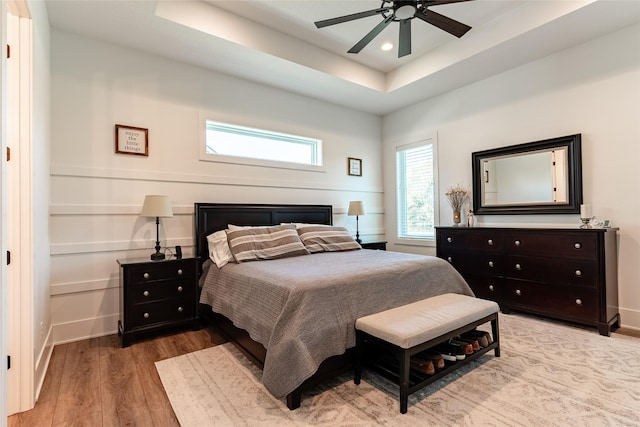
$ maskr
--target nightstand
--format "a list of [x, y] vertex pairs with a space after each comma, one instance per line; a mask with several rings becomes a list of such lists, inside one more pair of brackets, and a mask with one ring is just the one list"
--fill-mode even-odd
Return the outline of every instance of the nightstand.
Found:
[[362, 242], [361, 245], [362, 248], [365, 249], [381, 250], [386, 251], [386, 241], [378, 241], [374, 242]]
[[118, 334], [122, 336], [122, 346], [126, 347], [139, 335], [162, 330], [175, 326], [190, 325], [194, 329], [198, 329], [198, 320], [196, 315], [197, 275], [197, 258], [168, 259], [157, 261], [151, 261], [147, 259], [130, 259], [118, 260], [120, 267], [120, 282], [121, 286], [120, 303], [122, 318], [118, 323]]

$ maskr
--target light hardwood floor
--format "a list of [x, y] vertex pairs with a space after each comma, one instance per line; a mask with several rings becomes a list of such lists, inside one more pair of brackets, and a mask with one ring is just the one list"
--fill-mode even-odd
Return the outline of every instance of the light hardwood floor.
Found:
[[8, 417], [8, 427], [85, 426], [97, 427], [102, 426], [179, 426], [156, 371], [154, 362], [217, 345], [226, 341], [211, 328], [204, 328], [199, 331], [188, 331], [137, 342], [126, 348], [121, 348], [118, 335], [113, 335], [55, 346], [40, 396], [34, 409]]
[[[179, 426], [156, 371], [154, 362], [224, 343], [224, 339], [211, 327], [196, 331], [188, 331], [137, 342], [124, 349], [120, 347], [120, 338], [114, 335], [55, 346], [40, 397], [34, 409], [9, 417], [8, 427], [85, 426], [95, 427], [104, 426]], [[617, 333], [640, 338], [640, 331], [619, 329]]]

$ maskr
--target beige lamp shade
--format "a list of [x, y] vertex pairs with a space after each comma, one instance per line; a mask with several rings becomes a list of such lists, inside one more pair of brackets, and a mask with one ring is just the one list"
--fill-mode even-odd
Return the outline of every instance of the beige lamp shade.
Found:
[[171, 202], [168, 196], [158, 195], [146, 195], [140, 216], [145, 217], [172, 217], [173, 215], [171, 204]]
[[348, 216], [358, 216], [363, 215], [365, 214], [364, 210], [363, 203], [362, 201], [351, 201], [349, 205], [348, 212]]

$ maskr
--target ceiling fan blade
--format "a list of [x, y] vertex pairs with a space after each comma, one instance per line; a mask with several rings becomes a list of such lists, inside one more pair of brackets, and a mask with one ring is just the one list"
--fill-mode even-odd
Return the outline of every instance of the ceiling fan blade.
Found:
[[471, 29], [471, 27], [433, 11], [427, 9], [427, 10], [421, 13], [416, 13], [415, 16], [420, 19], [445, 31], [459, 38]]
[[440, 5], [445, 4], [449, 4], [463, 2], [472, 1], [474, 0], [429, 0], [425, 1], [425, 6], [428, 7]]
[[354, 20], [375, 15], [380, 14], [386, 11], [390, 10], [390, 8], [379, 8], [371, 10], [348, 15], [315, 22], [316, 28], [321, 28]]
[[411, 54], [411, 19], [406, 19], [401, 21], [400, 20], [399, 34], [399, 43], [398, 58]]
[[358, 53], [368, 44], [381, 32], [387, 27], [394, 17], [395, 16], [391, 15], [381, 22], [375, 27], [348, 51], [348, 53]]

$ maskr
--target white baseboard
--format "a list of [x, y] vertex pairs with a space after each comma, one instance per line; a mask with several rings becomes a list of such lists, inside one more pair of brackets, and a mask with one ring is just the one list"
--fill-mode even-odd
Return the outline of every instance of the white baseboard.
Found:
[[36, 386], [35, 395], [35, 401], [38, 400], [44, 382], [51, 358], [54, 346], [53, 341], [53, 329], [51, 325], [45, 338], [44, 344], [36, 361], [34, 376], [34, 382]]
[[640, 311], [638, 310], [627, 309], [622, 307], [619, 308], [620, 315], [620, 319], [621, 327], [632, 330], [640, 331]]
[[52, 326], [53, 332], [53, 344], [55, 345], [78, 341], [85, 339], [98, 337], [117, 333], [117, 322], [121, 317], [119, 313], [110, 315], [56, 324]]

